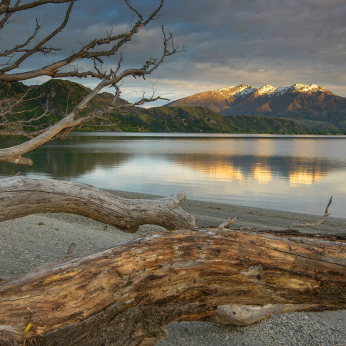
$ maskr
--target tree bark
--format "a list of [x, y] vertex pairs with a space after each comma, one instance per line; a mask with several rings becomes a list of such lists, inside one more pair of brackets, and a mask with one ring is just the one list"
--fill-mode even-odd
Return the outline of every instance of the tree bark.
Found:
[[[0, 283], [0, 339], [2, 343], [35, 339], [38, 345], [153, 345], [156, 339], [166, 336], [162, 326], [173, 320], [202, 320], [220, 323], [234, 323], [228, 317], [235, 311], [244, 313], [238, 319], [250, 323], [281, 311], [316, 310], [346, 308], [346, 246], [344, 242], [310, 238], [278, 236], [256, 232], [220, 229], [205, 229], [181, 230], [150, 235], [85, 257], [62, 263], [48, 265], [28, 274]], [[250, 311], [246, 318], [244, 305], [260, 305], [264, 308]], [[240, 311], [235, 310], [241, 304]], [[30, 324], [30, 329], [23, 333]]]
[[125, 232], [132, 233], [137, 232], [139, 225], [150, 224], [162, 226], [170, 230], [177, 229], [192, 228], [195, 224], [194, 218], [180, 207], [186, 196], [184, 191], [169, 197], [151, 200], [141, 199], [129, 199], [121, 198], [89, 185], [78, 183], [29, 178], [18, 176], [13, 177], [0, 179], [0, 222], [37, 213], [72, 213], [88, 217], [120, 229]]

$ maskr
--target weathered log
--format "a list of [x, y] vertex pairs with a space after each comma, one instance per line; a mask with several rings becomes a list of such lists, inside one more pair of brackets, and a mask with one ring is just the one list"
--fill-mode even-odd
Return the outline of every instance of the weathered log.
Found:
[[194, 227], [195, 223], [194, 218], [180, 207], [186, 196], [184, 191], [169, 197], [151, 200], [147, 199], [127, 199], [118, 197], [112, 194], [89, 185], [78, 183], [53, 180], [33, 179], [20, 176], [13, 177], [0, 179], [0, 222], [37, 213], [72, 213], [88, 217], [93, 219], [118, 228], [123, 231], [133, 233], [137, 231], [139, 226], [145, 224], [150, 224], [162, 226], [170, 230]]
[[[19, 277], [0, 283], [0, 336], [4, 345], [6, 340], [19, 342], [35, 338], [38, 345], [149, 345], [166, 335], [162, 326], [173, 320], [201, 320], [225, 323], [227, 305], [256, 305], [279, 304], [276, 308], [265, 306], [267, 316], [280, 311], [311, 310], [346, 308], [346, 244], [342, 242], [300, 237], [283, 237], [255, 232], [223, 229], [194, 229], [153, 234], [88, 256], [57, 264], [51, 264]], [[250, 311], [250, 316], [244, 320], [253, 318], [254, 313]], [[23, 333], [29, 324], [30, 329]]]

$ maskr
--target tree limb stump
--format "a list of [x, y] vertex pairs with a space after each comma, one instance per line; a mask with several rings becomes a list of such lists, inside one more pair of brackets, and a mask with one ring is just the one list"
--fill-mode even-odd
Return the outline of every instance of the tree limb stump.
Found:
[[[142, 237], [132, 241], [85, 257], [43, 267], [22, 276], [0, 283], [0, 328], [3, 346], [8, 339], [23, 342], [24, 338], [30, 339], [35, 338], [38, 345], [138, 345], [151, 344], [166, 335], [162, 326], [174, 320], [200, 320], [224, 323], [226, 305], [255, 305], [267, 307], [266, 317], [279, 311], [321, 310], [346, 308], [346, 244], [342, 242], [298, 237], [284, 237], [256, 232], [220, 229], [196, 229], [165, 232]], [[245, 318], [252, 324], [254, 313]], [[25, 328], [31, 323], [31, 329], [24, 333]], [[268, 303], [276, 305], [269, 310]]]
[[20, 176], [0, 179], [0, 222], [17, 218], [36, 213], [75, 213], [115, 227], [125, 232], [132, 233], [137, 232], [139, 225], [150, 224], [162, 226], [169, 230], [195, 227], [195, 219], [180, 207], [185, 200], [187, 195], [183, 192], [165, 198], [155, 199], [127, 199], [118, 197], [112, 194], [89, 185], [78, 183], [53, 180], [33, 179]]

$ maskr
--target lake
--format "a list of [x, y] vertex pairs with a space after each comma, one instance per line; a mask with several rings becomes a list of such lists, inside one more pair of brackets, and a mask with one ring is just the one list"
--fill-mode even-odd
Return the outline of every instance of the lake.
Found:
[[[329, 210], [333, 216], [346, 218], [346, 136], [272, 135], [185, 134], [130, 133], [72, 133], [64, 140], [54, 140], [26, 155], [35, 161], [32, 167], [18, 167], [12, 164], [0, 163], [0, 176], [15, 175], [20, 169], [27, 177], [40, 178], [52, 178], [86, 183], [102, 188], [160, 195], [169, 195], [182, 190], [187, 193], [188, 198], [248, 206], [323, 215], [330, 196], [334, 194], [333, 203]], [[22, 142], [17, 138], [0, 139], [0, 148]]]

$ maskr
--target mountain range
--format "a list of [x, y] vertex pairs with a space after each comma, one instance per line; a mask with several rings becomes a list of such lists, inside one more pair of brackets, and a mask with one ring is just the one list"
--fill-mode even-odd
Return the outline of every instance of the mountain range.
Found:
[[[239, 86], [220, 89], [198, 94], [172, 102], [168, 106], [148, 108], [131, 107], [111, 113], [108, 121], [103, 121], [91, 124], [85, 124], [79, 131], [131, 131], [154, 132], [233, 133], [281, 133], [340, 132], [341, 127], [325, 121], [298, 119], [291, 116], [287, 119], [281, 115], [275, 117], [272, 112], [255, 113], [249, 105], [260, 104], [265, 98], [268, 102], [277, 100], [284, 95], [288, 96], [295, 93], [302, 98], [306, 96], [317, 97], [330, 97], [340, 99], [342, 104], [344, 99], [323, 88], [314, 85], [310, 86], [295, 85], [289, 88], [275, 88], [267, 85], [258, 89], [244, 84]], [[51, 80], [41, 85], [27, 86], [22, 83], [0, 82], [0, 99], [11, 96], [17, 98], [27, 92], [26, 101], [19, 106], [21, 117], [26, 120], [41, 115], [46, 105], [51, 112], [47, 118], [41, 118], [36, 125], [56, 122], [62, 118], [78, 104], [91, 90], [77, 83], [64, 80]], [[109, 93], [100, 93], [92, 101], [86, 111], [90, 111], [101, 108], [112, 100], [113, 95]], [[119, 103], [128, 104], [125, 100], [120, 99]], [[248, 111], [240, 112], [241, 106]], [[271, 110], [275, 108], [271, 103]], [[300, 108], [296, 104], [296, 109]], [[262, 104], [261, 109], [265, 108]], [[235, 115], [231, 112], [232, 108]]]
[[316, 130], [320, 129], [324, 126], [331, 126], [343, 131], [346, 129], [346, 98], [339, 96], [324, 88], [315, 84], [307, 85], [297, 83], [288, 87], [274, 87], [267, 84], [259, 88], [255, 88], [248, 84], [243, 84], [199, 93], [171, 102], [166, 106], [201, 106], [206, 107], [214, 111], [227, 116], [251, 115], [267, 116], [277, 118], [285, 117], [299, 121], [301, 124]]

